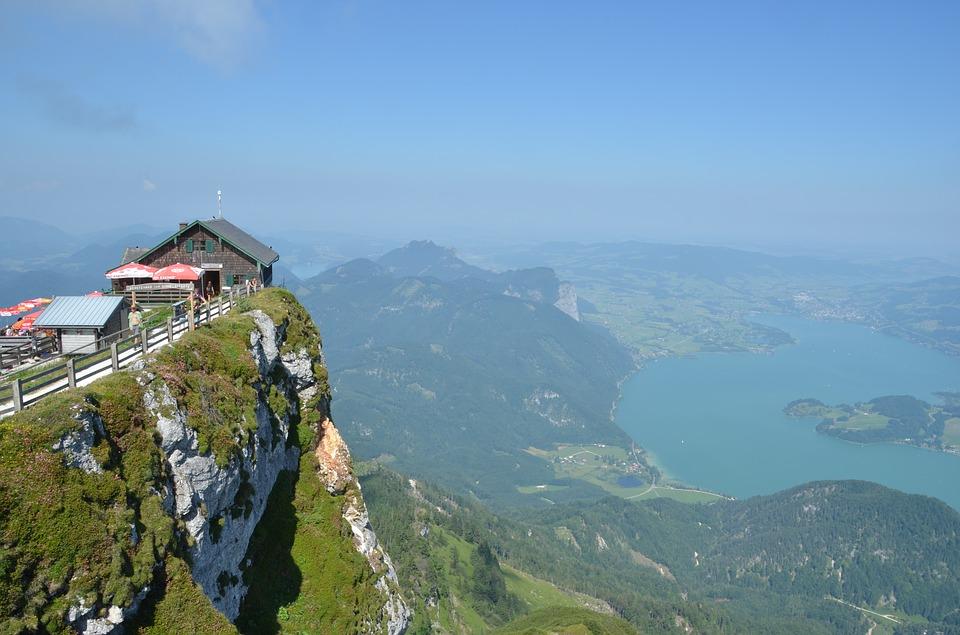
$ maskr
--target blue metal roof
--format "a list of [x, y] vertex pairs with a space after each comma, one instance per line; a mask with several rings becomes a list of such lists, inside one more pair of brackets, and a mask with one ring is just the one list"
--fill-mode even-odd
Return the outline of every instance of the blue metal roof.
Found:
[[118, 308], [124, 301], [124, 296], [60, 296], [54, 298], [34, 323], [39, 327], [103, 327]]

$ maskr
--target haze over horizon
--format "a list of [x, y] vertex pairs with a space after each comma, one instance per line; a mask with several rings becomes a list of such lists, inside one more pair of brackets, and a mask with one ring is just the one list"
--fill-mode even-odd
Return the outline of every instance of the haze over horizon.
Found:
[[472, 7], [431, 2], [402, 6], [363, 2], [273, 4], [253, 2], [90, 2], [81, 6], [53, 1], [7, 4], [0, 11], [0, 74], [6, 87], [0, 101], [5, 151], [0, 158], [0, 214], [43, 220], [72, 231], [137, 222], [159, 226], [216, 213], [216, 189], [224, 190], [224, 214], [244, 225], [269, 223], [279, 231], [308, 228], [404, 239], [428, 236], [442, 242], [632, 239], [885, 254], [950, 256], [960, 227], [960, 86], [953, 80], [960, 55], [960, 5], [946, 1], [914, 6], [892, 3], [808, 3], [801, 7], [699, 3], [685, 7], [611, 3], [604, 6], [493, 3]]

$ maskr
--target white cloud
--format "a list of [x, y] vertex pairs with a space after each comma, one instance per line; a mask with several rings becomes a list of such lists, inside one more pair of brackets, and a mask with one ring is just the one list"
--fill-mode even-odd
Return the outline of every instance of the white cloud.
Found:
[[262, 30], [264, 23], [254, 0], [139, 0], [88, 0], [82, 3], [65, 0], [54, 0], [50, 3], [57, 12], [69, 12], [136, 26], [171, 37], [192, 55], [205, 63], [221, 68], [231, 68], [244, 60], [257, 34]]
[[152, 0], [149, 4], [151, 13], [167, 23], [168, 28], [172, 29], [182, 46], [199, 59], [209, 64], [222, 67], [231, 67], [243, 59], [254, 37], [262, 28], [263, 22], [253, 0]]
[[143, 179], [143, 190], [146, 192], [152, 192], [156, 190], [158, 186], [154, 182], [149, 179]]

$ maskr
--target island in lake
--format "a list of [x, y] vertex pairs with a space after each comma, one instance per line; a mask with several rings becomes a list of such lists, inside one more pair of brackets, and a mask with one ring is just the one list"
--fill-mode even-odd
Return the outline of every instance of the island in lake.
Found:
[[960, 393], [941, 392], [935, 394], [942, 400], [941, 404], [933, 405], [911, 396], [903, 395], [885, 396], [852, 405], [844, 404], [830, 406], [811, 398], [796, 400], [788, 404], [783, 410], [787, 415], [797, 417], [817, 417], [822, 420], [817, 426], [817, 431], [851, 441], [867, 443], [878, 442], [895, 442], [960, 454]]

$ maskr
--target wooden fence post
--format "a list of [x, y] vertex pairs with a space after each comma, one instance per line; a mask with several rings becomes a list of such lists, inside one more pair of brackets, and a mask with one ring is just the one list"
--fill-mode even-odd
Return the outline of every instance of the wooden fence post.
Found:
[[195, 331], [195, 324], [194, 319], [195, 319], [193, 306], [188, 310], [187, 316], [188, 318], [188, 327], [189, 331]]
[[166, 320], [166, 330], [168, 342], [172, 343], [174, 334], [173, 331], [173, 318], [171, 317]]
[[141, 340], [141, 354], [146, 355], [148, 351], [149, 335], [148, 329], [143, 329], [140, 334]]
[[222, 317], [224, 309], [223, 306], [223, 296], [221, 295], [219, 296], [218, 297], [218, 317]]
[[114, 342], [110, 344], [111, 360], [111, 365], [114, 372], [119, 371], [119, 358], [118, 343]]
[[19, 413], [23, 408], [23, 393], [22, 378], [15, 378], [11, 384], [13, 400], [14, 411]]
[[66, 367], [68, 383], [68, 388], [76, 388], [76, 375], [75, 362], [73, 358], [71, 358], [66, 361]]

